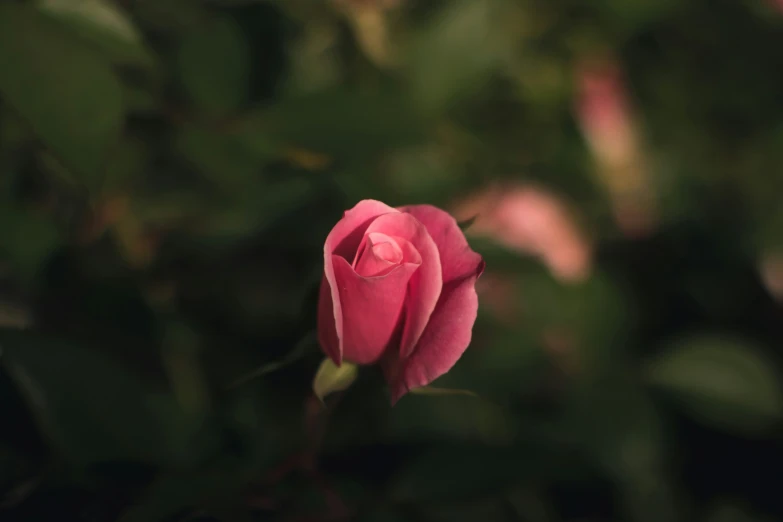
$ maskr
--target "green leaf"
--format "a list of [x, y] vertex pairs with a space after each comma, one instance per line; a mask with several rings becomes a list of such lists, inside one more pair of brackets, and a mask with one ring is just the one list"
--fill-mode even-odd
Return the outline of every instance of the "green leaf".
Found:
[[62, 453], [76, 464], [84, 465], [113, 460], [128, 459], [159, 463], [175, 451], [169, 446], [165, 427], [172, 421], [172, 410], [163, 411], [139, 379], [99, 353], [22, 331], [0, 331], [0, 346], [3, 364], [16, 384], [45, 434]]
[[472, 217], [458, 223], [458, 225], [463, 231], [467, 229], [471, 226], [472, 226], [478, 217], [478, 215], [476, 215]]
[[250, 55], [247, 43], [239, 26], [228, 18], [214, 19], [188, 33], [181, 42], [177, 57], [178, 70], [184, 87], [194, 103], [209, 112], [223, 113], [237, 109], [247, 101], [249, 91]]
[[228, 186], [240, 184], [246, 184], [258, 176], [265, 161], [273, 157], [269, 151], [250, 145], [245, 136], [233, 133], [229, 134], [217, 132], [207, 128], [196, 126], [186, 126], [181, 129], [177, 136], [175, 144], [177, 152], [203, 174], [222, 186]]
[[65, 24], [73, 31], [116, 63], [148, 66], [154, 62], [151, 52], [145, 45], [141, 34], [127, 15], [117, 6], [105, 0], [40, 0], [38, 4], [41, 11]]
[[272, 373], [288, 366], [304, 357], [317, 341], [317, 337], [315, 332], [310, 332], [301, 340], [296, 345], [287, 356], [278, 361], [266, 364], [241, 377], [232, 383], [231, 387], [238, 387], [256, 378]]
[[679, 341], [663, 355], [649, 364], [648, 376], [651, 383], [670, 393], [689, 411], [696, 417], [725, 428], [745, 432], [753, 432], [766, 429], [783, 418], [783, 398], [776, 373], [759, 348], [740, 339], [704, 335]]
[[50, 255], [62, 242], [62, 237], [60, 232], [53, 221], [31, 213], [27, 209], [14, 205], [0, 205], [0, 235], [3, 239], [0, 245], [0, 259], [8, 259], [15, 273], [19, 274], [23, 279], [30, 281], [35, 277]]
[[120, 85], [107, 64], [103, 62], [77, 39], [70, 36], [54, 21], [28, 7], [5, 2], [0, 8], [0, 97], [26, 120], [42, 140], [66, 166], [82, 176], [88, 186], [94, 185], [105, 161], [107, 151], [117, 138], [124, 118], [123, 97]]
[[498, 21], [502, 15], [495, 9], [499, 4], [489, 0], [462, 0], [445, 4], [447, 6], [423, 33], [411, 50], [411, 71], [412, 87], [421, 105], [428, 111], [441, 111], [473, 93], [482, 86], [500, 63], [500, 52], [508, 46], [503, 44], [504, 32], [498, 30]]
[[313, 383], [313, 390], [316, 396], [322, 401], [328, 395], [335, 392], [346, 390], [354, 381], [358, 375], [358, 369], [356, 365], [343, 361], [339, 367], [334, 364], [329, 357], [324, 359], [316, 373]]

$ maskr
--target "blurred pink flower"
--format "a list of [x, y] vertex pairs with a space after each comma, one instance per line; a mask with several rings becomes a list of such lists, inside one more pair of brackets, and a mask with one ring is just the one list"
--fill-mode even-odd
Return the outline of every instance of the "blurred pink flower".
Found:
[[758, 267], [762, 281], [770, 294], [778, 301], [783, 301], [783, 253], [777, 252], [770, 252], [762, 255]]
[[613, 64], [600, 67], [584, 68], [579, 75], [579, 97], [577, 103], [577, 113], [586, 138], [595, 154], [608, 163], [621, 164], [630, 161], [636, 147], [634, 132], [630, 117], [630, 107], [618, 69]]
[[654, 225], [655, 219], [653, 189], [631, 105], [620, 69], [613, 61], [603, 61], [596, 64], [582, 64], [577, 69], [577, 97], [575, 103], [575, 112], [585, 138], [596, 161], [597, 175], [611, 197], [617, 223], [625, 233], [633, 235], [648, 232]]
[[564, 204], [557, 197], [541, 188], [533, 186], [520, 186], [508, 189], [491, 189], [477, 195], [460, 205], [455, 213], [459, 219], [468, 219], [476, 215], [476, 220], [466, 233], [488, 236], [510, 249], [531, 254], [540, 258], [548, 267], [554, 276], [564, 281], [582, 280], [589, 275], [591, 260], [591, 248]]

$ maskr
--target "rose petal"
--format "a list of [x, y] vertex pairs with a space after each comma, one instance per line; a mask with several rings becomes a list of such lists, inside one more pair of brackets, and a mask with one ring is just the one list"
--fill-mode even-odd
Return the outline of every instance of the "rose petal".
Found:
[[339, 365], [339, 361], [341, 361], [340, 346], [336, 330], [335, 315], [331, 290], [329, 283], [324, 274], [319, 291], [318, 318], [318, 340], [325, 353], [329, 356], [332, 361]]
[[402, 250], [395, 239], [384, 234], [378, 233], [370, 233], [365, 236], [365, 239], [359, 249], [354, 266], [355, 271], [360, 275], [367, 277], [377, 276], [383, 274], [402, 262], [403, 258], [403, 254]]
[[411, 356], [403, 360], [392, 361], [391, 366], [387, 366], [387, 378], [390, 384], [393, 404], [409, 391], [414, 388], [425, 386], [450, 370], [462, 355], [471, 342], [473, 326], [477, 316], [478, 300], [475, 288], [475, 283], [485, 267], [482, 260], [473, 274], [454, 281], [444, 286], [440, 300], [424, 332]]
[[414, 263], [401, 263], [385, 275], [374, 277], [363, 277], [356, 273], [344, 258], [334, 255], [332, 260], [344, 320], [342, 335], [342, 355], [345, 359], [358, 364], [371, 364], [378, 360], [389, 345], [398, 328], [402, 318], [409, 279], [420, 266]]
[[[343, 217], [330, 232], [325, 242], [324, 249], [324, 273], [331, 293], [333, 321], [338, 348], [330, 353], [328, 346], [324, 345], [324, 349], [332, 358], [336, 365], [340, 366], [342, 359], [343, 313], [333, 267], [333, 254], [348, 259], [352, 259], [369, 225], [376, 217], [388, 213], [399, 213], [396, 209], [374, 200], [362, 200], [351, 209], [345, 212]], [[330, 329], [323, 322], [329, 319], [319, 312], [319, 331]], [[325, 333], [322, 337], [328, 338], [329, 334]], [[318, 309], [325, 310], [325, 306]]]
[[410, 279], [408, 286], [408, 299], [406, 303], [406, 317], [399, 350], [402, 357], [409, 355], [421, 336], [435, 308], [442, 288], [441, 261], [437, 246], [428, 232], [426, 227], [410, 214], [385, 214], [374, 220], [367, 230], [368, 233], [379, 232], [406, 240], [418, 251], [421, 261], [420, 267]]
[[442, 274], [444, 285], [454, 280], [460, 279], [474, 272], [482, 259], [480, 255], [471, 249], [462, 231], [454, 218], [446, 212], [436, 207], [429, 205], [414, 205], [399, 208], [400, 211], [412, 215], [425, 226], [438, 248], [442, 269]]
[[391, 387], [393, 404], [412, 388], [425, 386], [448, 371], [458, 360], [470, 344], [473, 326], [477, 315], [478, 300], [475, 288], [476, 281], [483, 271], [485, 264], [480, 255], [471, 250], [455, 219], [443, 210], [427, 205], [419, 205], [400, 208], [402, 212], [412, 215], [425, 226], [438, 248], [442, 270], [443, 286], [439, 300], [418, 342], [409, 354], [401, 354], [397, 360], [391, 359], [385, 362], [385, 370]]

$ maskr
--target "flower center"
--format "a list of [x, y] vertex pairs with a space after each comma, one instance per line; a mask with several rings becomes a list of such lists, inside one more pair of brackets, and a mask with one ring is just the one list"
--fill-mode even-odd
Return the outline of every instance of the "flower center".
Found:
[[357, 274], [366, 277], [370, 277], [382, 275], [403, 261], [403, 252], [398, 243], [393, 237], [377, 232], [373, 232], [365, 236], [354, 263], [354, 269]]

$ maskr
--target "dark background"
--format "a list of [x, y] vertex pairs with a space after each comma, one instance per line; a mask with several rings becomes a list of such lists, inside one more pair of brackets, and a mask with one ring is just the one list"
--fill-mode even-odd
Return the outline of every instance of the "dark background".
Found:
[[[783, 396], [781, 391], [783, 258], [783, 4], [775, 0], [321, 0], [106, 0], [5, 2], [0, 11], [0, 521], [293, 521], [757, 522], [783, 520]], [[478, 285], [480, 308], [471, 346], [453, 370], [424, 393], [407, 395], [393, 409], [377, 368], [362, 368], [353, 386], [318, 403], [311, 386], [322, 357], [315, 341], [315, 312], [325, 236], [345, 210], [366, 197], [395, 205], [429, 203], [476, 220], [465, 231], [488, 265]]]

